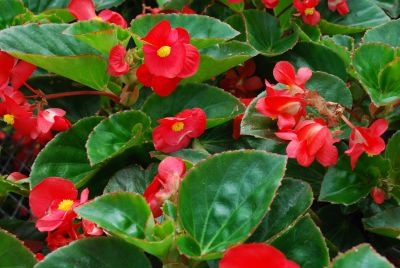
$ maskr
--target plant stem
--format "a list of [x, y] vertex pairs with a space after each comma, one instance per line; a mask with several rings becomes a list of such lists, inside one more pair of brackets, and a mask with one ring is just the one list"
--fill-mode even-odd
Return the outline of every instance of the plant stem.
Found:
[[290, 4], [282, 10], [276, 17], [278, 18], [288, 10], [292, 7], [292, 4]]
[[342, 113], [341, 118], [350, 128], [354, 129], [355, 127]]
[[44, 98], [48, 100], [50, 99], [54, 99], [58, 98], [71, 96], [88, 95], [98, 95], [105, 96], [109, 98], [115, 102], [119, 103], [120, 102], [120, 98], [116, 95], [110, 93], [98, 91], [73, 91], [71, 92], [67, 92], [59, 93], [44, 95]]

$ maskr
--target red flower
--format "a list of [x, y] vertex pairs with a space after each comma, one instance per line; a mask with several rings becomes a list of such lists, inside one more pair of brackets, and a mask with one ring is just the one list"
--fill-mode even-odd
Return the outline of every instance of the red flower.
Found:
[[196, 12], [189, 7], [188, 6], [184, 6], [183, 8], [182, 6], [181, 14], [196, 14]]
[[112, 76], [120, 76], [125, 74], [129, 72], [129, 68], [130, 68], [129, 64], [125, 59], [126, 55], [126, 51], [125, 47], [120, 44], [118, 45], [113, 47], [110, 52], [108, 60], [109, 60], [109, 63], [107, 71]]
[[381, 205], [384, 201], [386, 197], [385, 192], [381, 189], [377, 187], [373, 187], [370, 192], [370, 194], [372, 198], [376, 204]]
[[265, 6], [267, 8], [272, 9], [276, 7], [279, 3], [279, 0], [262, 0], [262, 2]]
[[110, 10], [102, 10], [97, 17], [94, 5], [93, 0], [72, 0], [67, 8], [68, 10], [78, 21], [91, 20], [91, 19], [105, 21], [119, 26], [123, 28], [127, 28], [127, 24], [123, 17], [119, 14]]
[[336, 164], [338, 157], [338, 149], [332, 144], [340, 140], [333, 138], [328, 128], [325, 124], [323, 120], [318, 118], [313, 120], [304, 120], [297, 125], [294, 130], [289, 130], [285, 132], [278, 132], [274, 134], [280, 138], [286, 140], [290, 140], [290, 142], [286, 149], [287, 155], [290, 158], [296, 158], [299, 164], [303, 166], [308, 167], [315, 159], [324, 166], [330, 166]]
[[354, 127], [350, 135], [349, 144], [349, 149], [345, 153], [350, 156], [352, 169], [354, 169], [357, 161], [363, 152], [367, 152], [368, 155], [377, 155], [381, 153], [385, 148], [385, 142], [380, 136], [387, 130], [388, 126], [388, 122], [384, 119], [377, 119], [369, 128], [361, 127]]
[[255, 63], [251, 60], [245, 62], [243, 66], [237, 67], [237, 72], [233, 69], [229, 70], [226, 74], [224, 79], [222, 79], [220, 83], [220, 87], [231, 93], [237, 97], [243, 98], [254, 97], [257, 95], [257, 90], [262, 88], [263, 84], [261, 80], [258, 76], [254, 76], [255, 70], [256, 72], [256, 67]]
[[337, 10], [340, 15], [345, 15], [349, 13], [349, 9], [347, 4], [347, 0], [328, 0], [328, 6], [329, 10], [333, 11], [333, 12]]
[[14, 90], [19, 89], [26, 81], [36, 69], [36, 66], [24, 61], [20, 61], [12, 56], [4, 52], [0, 51], [0, 89], [1, 89], [7, 86], [10, 81]]
[[103, 229], [101, 228], [96, 224], [88, 220], [84, 220], [86, 219], [82, 220], [82, 227], [84, 231], [84, 234], [88, 236], [101, 236], [103, 233]]
[[295, 14], [297, 16], [301, 16], [304, 22], [312, 26], [316, 25], [319, 22], [320, 18], [320, 13], [314, 8], [319, 4], [319, 0], [294, 0], [293, 4], [296, 9], [296, 10], [301, 13]]
[[39, 262], [45, 259], [45, 255], [44, 255], [41, 253], [36, 253], [35, 256], [36, 260]]
[[51, 108], [39, 112], [37, 118], [37, 127], [39, 132], [42, 133], [47, 133], [51, 130], [60, 131], [64, 131], [68, 129], [71, 125], [71, 123], [63, 116], [67, 113], [63, 110], [58, 108]]
[[7, 180], [14, 182], [27, 178], [27, 176], [19, 172], [14, 172], [10, 173], [7, 177]]
[[71, 225], [73, 220], [75, 219], [77, 215], [73, 210], [76, 207], [86, 202], [88, 198], [88, 189], [83, 190], [81, 194], [80, 200], [77, 200], [78, 192], [74, 185], [71, 181], [62, 178], [54, 177], [50, 177], [45, 179], [33, 188], [29, 197], [29, 204], [33, 213], [38, 219], [36, 226], [40, 231], [52, 231], [58, 228]]
[[[292, 95], [299, 93], [303, 93], [306, 91], [305, 86], [306, 82], [310, 79], [312, 75], [312, 71], [307, 67], [303, 67], [299, 68], [297, 74], [292, 64], [286, 61], [279, 61], [275, 66], [273, 70], [273, 75], [276, 81], [280, 83], [288, 86], [288, 89]], [[266, 81], [267, 87], [269, 86], [268, 80]]]
[[150, 207], [154, 217], [158, 217], [162, 215], [161, 207], [164, 202], [169, 199], [178, 192], [180, 185], [186, 171], [186, 167], [184, 162], [180, 158], [172, 157], [167, 157], [160, 162], [158, 169], [158, 173], [152, 182], [147, 188], [144, 193], [144, 196]]
[[206, 125], [206, 114], [202, 109], [198, 108], [194, 108], [190, 110], [188, 109], [181, 112], [174, 117], [168, 117], [158, 120], [161, 125], [155, 128], [152, 135], [153, 140], [156, 151], [157, 150], [167, 153], [175, 152], [188, 146], [192, 138], [199, 137], [205, 131]]
[[71, 224], [64, 227], [59, 228], [53, 232], [48, 232], [48, 235], [46, 239], [48, 249], [49, 248], [52, 252], [60, 247], [65, 246], [74, 241], [85, 237], [83, 235], [79, 235], [76, 230], [81, 224], [79, 223], [77, 224]]
[[222, 268], [245, 268], [249, 267], [254, 268], [300, 268], [295, 262], [288, 260], [284, 254], [277, 249], [272, 246], [265, 244], [244, 244], [232, 247], [226, 251], [223, 257], [220, 262], [219, 267]]
[[167, 96], [173, 92], [175, 90], [179, 83], [182, 79], [177, 77], [173, 78], [168, 78], [160, 76], [156, 76], [150, 73], [146, 65], [142, 64], [138, 69], [136, 73], [136, 75], [138, 79], [143, 85], [147, 87], [151, 87], [154, 91], [157, 94], [161, 96]]
[[279, 122], [277, 122], [279, 130], [284, 130], [288, 129], [293, 128], [302, 116], [306, 114], [305, 108], [305, 104], [303, 100], [300, 96], [302, 95], [298, 93], [299, 97], [288, 95], [289, 92], [286, 90], [274, 90], [271, 86], [267, 84], [267, 96], [258, 100], [256, 104], [256, 109], [264, 115], [273, 119], [277, 118]]

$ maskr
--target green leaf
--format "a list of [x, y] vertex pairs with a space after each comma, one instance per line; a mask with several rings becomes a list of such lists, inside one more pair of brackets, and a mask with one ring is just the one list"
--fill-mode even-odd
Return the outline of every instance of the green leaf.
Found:
[[271, 245], [275, 247], [284, 253], [288, 259], [293, 260], [303, 268], [309, 268], [326, 267], [329, 262], [329, 256], [327, 247], [324, 238], [319, 229], [312, 220], [310, 216], [307, 215], [299, 221], [291, 228], [282, 234], [277, 238], [271, 242]]
[[143, 111], [151, 118], [153, 126], [157, 126], [157, 120], [169, 116], [174, 116], [178, 113], [186, 109], [197, 108], [203, 109], [207, 117], [207, 129], [224, 123], [236, 116], [240, 114], [244, 111], [244, 107], [237, 98], [222, 90], [222, 89], [204, 84], [185, 84], [177, 87], [177, 88], [173, 93], [166, 97], [162, 97], [154, 94], [147, 99], [142, 108]]
[[294, 47], [298, 39], [298, 34], [292, 34], [288, 36], [284, 35], [283, 30], [279, 26], [279, 21], [273, 16], [263, 11], [251, 10], [247, 10], [243, 13], [245, 20], [247, 32], [247, 39], [251, 46], [252, 46], [258, 51], [262, 54], [270, 57], [279, 55], [285, 52]]
[[239, 3], [232, 4], [227, 0], [222, 0], [220, 1], [234, 11], [239, 13], [244, 11], [243, 10], [245, 5], [244, 1]]
[[389, 13], [389, 14], [392, 18], [396, 18], [399, 17], [400, 13], [400, 6], [397, 0], [371, 0], [377, 5]]
[[61, 268], [68, 268], [72, 267], [77, 268], [98, 268], [121, 267], [144, 268], [151, 268], [150, 262], [143, 253], [134, 246], [119, 239], [111, 237], [95, 237], [97, 238], [82, 239], [78, 240], [47, 255], [45, 259], [37, 264], [36, 268], [52, 268], [56, 267]]
[[355, 203], [364, 197], [368, 195], [372, 187], [376, 186], [380, 178], [385, 178], [389, 169], [389, 165], [388, 161], [379, 156], [373, 157], [369, 157], [364, 154], [360, 158], [357, 163], [356, 167], [354, 171], [351, 169], [349, 157], [345, 156], [341, 157], [336, 165], [329, 168], [324, 177], [319, 198], [320, 201], [327, 201], [332, 203], [348, 205]]
[[344, 81], [346, 81], [347, 77], [346, 67], [345, 63], [341, 57], [333, 50], [323, 45], [317, 43], [311, 42], [299, 42], [293, 50], [289, 53], [285, 54], [282, 58], [289, 61], [298, 68], [303, 67], [308, 67], [315, 71], [321, 71], [332, 74], [340, 78]]
[[400, 149], [400, 131], [397, 131], [388, 141], [385, 153], [387, 159], [390, 161], [392, 169], [396, 170], [396, 171], [400, 172], [400, 159], [399, 155]]
[[119, 192], [129, 192], [143, 194], [145, 190], [157, 174], [157, 165], [150, 165], [147, 169], [143, 169], [143, 168], [137, 165], [132, 165], [116, 172], [111, 178], [104, 190], [104, 193]]
[[206, 80], [210, 79], [240, 64], [257, 55], [257, 51], [245, 43], [240, 42], [236, 41], [232, 41], [226, 43], [214, 45], [214, 46], [202, 49], [200, 49], [200, 64], [199, 68], [197, 72], [194, 76], [184, 79], [181, 83], [196, 82], [202, 82]]
[[86, 43], [92, 47], [99, 51], [105, 55], [109, 55], [111, 49], [115, 46], [119, 44], [127, 45], [131, 34], [127, 31], [113, 24], [101, 21], [95, 20], [90, 20], [88, 21], [82, 21], [71, 24], [62, 34], [73, 36], [78, 39]]
[[179, 27], [183, 27], [189, 32], [191, 39], [191, 43], [198, 48], [203, 48], [224, 42], [237, 36], [240, 33], [233, 29], [230, 25], [211, 17], [192, 14], [191, 15], [181, 14], [159, 14], [155, 15], [147, 15], [136, 18], [132, 23], [132, 32], [143, 38], [157, 23], [163, 20], [168, 20], [173, 28]]
[[390, 20], [390, 19], [385, 13], [385, 12], [372, 2], [368, 0], [364, 0], [362, 1], [348, 1], [348, 5], [350, 12], [344, 16], [342, 16], [337, 12], [333, 12], [328, 9], [326, 1], [321, 2], [318, 6], [318, 10], [320, 11], [322, 20], [320, 21], [319, 26], [324, 34], [334, 35], [335, 34], [349, 34], [354, 33], [361, 32], [369, 28], [380, 25]]
[[[48, 100], [49, 107], [60, 108], [66, 111], [66, 117], [74, 122], [85, 117], [92, 116], [100, 110], [101, 105], [100, 100], [100, 96], [90, 95], [82, 95], [78, 96], [74, 96], [52, 99]], [[91, 89], [86, 86], [84, 86], [69, 79], [63, 77], [52, 75], [42, 75], [38, 76], [35, 76], [28, 80], [28, 84], [34, 88], [40, 90], [46, 94], [54, 94], [69, 91], [90, 91]]]
[[390, 208], [378, 213], [371, 217], [363, 219], [363, 223], [366, 230], [375, 233], [394, 238], [399, 238], [400, 234], [400, 207], [396, 207], [394, 208]]
[[394, 47], [400, 47], [400, 41], [398, 37], [398, 33], [400, 32], [400, 19], [396, 20], [390, 21], [389, 22], [382, 25], [369, 30], [365, 33], [363, 40], [364, 43], [375, 42], [382, 42]]
[[29, 194], [29, 190], [23, 187], [21, 184], [10, 181], [4, 178], [0, 177], [0, 198], [3, 197], [5, 197], [9, 192], [16, 193], [23, 196], [28, 196]]
[[25, 12], [27, 12], [26, 11], [22, 2], [18, 0], [0, 0], [0, 29], [3, 29], [12, 25], [13, 24], [13, 20], [16, 16]]
[[262, 98], [266, 97], [266, 92], [264, 91], [258, 95], [250, 104], [246, 109], [244, 116], [241, 123], [241, 131], [240, 131], [242, 135], [250, 135], [256, 137], [266, 138], [270, 139], [275, 137], [274, 133], [276, 129], [276, 121], [273, 120], [260, 113], [255, 107], [256, 103]]
[[341, 79], [336, 76], [326, 73], [316, 71], [318, 72], [313, 72], [311, 79], [307, 82], [306, 87], [309, 89], [317, 91], [326, 101], [338, 103], [346, 107], [351, 109], [352, 105], [352, 97], [350, 89], [346, 85]]
[[[370, 96], [375, 105], [379, 106], [384, 105], [395, 98], [395, 94], [390, 93], [393, 79], [387, 76], [397, 72], [400, 66], [396, 61], [390, 65], [387, 65], [395, 59], [395, 50], [387, 45], [383, 44], [373, 43], [371, 44], [364, 44], [356, 50], [353, 59], [353, 65], [358, 76], [364, 88]], [[389, 88], [381, 89], [381, 86], [389, 86]], [[399, 89], [394, 88], [394, 93]], [[383, 71], [386, 65], [387, 69]]]
[[250, 241], [264, 242], [287, 228], [303, 215], [311, 206], [313, 199], [313, 194], [310, 186], [305, 182], [293, 179], [285, 179], [282, 181], [282, 185], [278, 190], [278, 195], [274, 200], [269, 211], [250, 239]]
[[59, 134], [42, 149], [32, 166], [32, 170], [30, 176], [31, 188], [38, 184], [45, 178], [53, 176], [68, 179], [75, 183], [78, 187], [81, 186], [95, 174], [99, 170], [96, 168], [92, 168], [89, 163], [86, 153], [85, 144], [90, 133], [93, 129], [102, 119], [102, 117], [89, 117], [79, 121], [68, 130]]
[[120, 155], [136, 146], [140, 145], [144, 142], [149, 140], [148, 136], [150, 131], [150, 120], [147, 115], [139, 111], [127, 111], [116, 113], [105, 119], [94, 128], [87, 141], [86, 146], [88, 157], [91, 165], [93, 166]]
[[182, 10], [183, 7], [189, 5], [190, 0], [157, 0], [157, 3], [160, 9], [165, 10]]
[[329, 267], [332, 268], [395, 268], [392, 264], [387, 261], [387, 259], [378, 254], [370, 245], [366, 244], [362, 244], [338, 256]]
[[167, 154], [157, 151], [151, 153], [151, 156], [161, 160], [165, 159], [167, 156], [171, 156], [180, 158], [184, 160], [187, 165], [188, 163], [191, 167], [192, 166], [198, 162], [210, 156], [211, 155], [206, 152], [197, 150], [189, 149], [181, 149], [181, 150], [168, 154]]
[[379, 102], [385, 104], [395, 104], [400, 98], [400, 84], [398, 78], [400, 75], [400, 58], [397, 59], [388, 64], [380, 73], [378, 78], [379, 84]]
[[102, 56], [95, 49], [71, 36], [61, 34], [68, 26], [68, 24], [45, 24], [41, 25], [35, 24], [28, 24], [26, 25], [13, 27], [0, 31], [0, 49], [12, 55], [17, 58], [22, 59], [46, 70], [74, 80], [95, 89], [100, 90], [106, 89], [109, 77], [106, 71], [108, 63], [106, 59]]
[[[66, 8], [70, 2], [72, 0], [34, 0], [36, 1], [28, 0], [23, 0], [26, 6], [31, 10], [36, 13], [40, 13], [41, 12], [49, 9], [62, 8]], [[94, 0], [94, 3], [97, 11], [98, 10], [114, 7], [119, 5], [123, 3], [125, 1], [123, 0]]]
[[[105, 229], [111, 234], [117, 236], [125, 241], [134, 245], [153, 255], [160, 257], [164, 257], [167, 253], [172, 243], [172, 239], [173, 227], [169, 222], [165, 222], [162, 226], [155, 227], [154, 219], [145, 199], [141, 195], [131, 193], [121, 192], [103, 195], [83, 205], [76, 209], [77, 213], [84, 218], [96, 223], [101, 227]], [[157, 237], [157, 231], [163, 231], [165, 237]], [[167, 230], [161, 230], [165, 228]]]
[[6, 231], [0, 229], [0, 267], [15, 267], [28, 268], [32, 268], [37, 262], [32, 252], [28, 248], [24, 246], [22, 242], [20, 241], [14, 236]]
[[283, 156], [271, 154], [265, 152], [248, 150], [227, 152], [217, 155], [200, 162], [190, 170], [183, 181], [179, 192], [178, 215], [187, 234], [177, 240], [179, 250], [185, 255], [198, 259], [215, 258], [221, 256], [223, 251], [230, 246], [244, 241], [259, 223], [270, 205], [284, 173], [286, 158]]

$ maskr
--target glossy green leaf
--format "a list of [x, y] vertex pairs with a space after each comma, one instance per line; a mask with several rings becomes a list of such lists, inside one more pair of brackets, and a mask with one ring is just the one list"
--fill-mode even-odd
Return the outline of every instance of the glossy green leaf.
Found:
[[371, 217], [362, 219], [365, 229], [371, 232], [394, 238], [399, 238], [400, 234], [400, 207], [396, 207], [394, 208], [390, 208], [378, 213]]
[[364, 0], [362, 1], [348, 1], [347, 3], [350, 11], [346, 16], [342, 16], [337, 12], [333, 12], [328, 9], [326, 1], [321, 2], [318, 6], [318, 10], [320, 11], [322, 20], [320, 21], [319, 26], [323, 33], [332, 35], [335, 34], [348, 34], [360, 32], [372, 27], [377, 26], [386, 22], [391, 19], [386, 15], [384, 11], [375, 4], [369, 0]]
[[180, 158], [185, 161], [186, 164], [190, 163], [190, 166], [210, 156], [208, 153], [203, 151], [191, 149], [182, 149], [180, 150], [169, 154], [165, 154], [161, 152], [157, 151], [151, 153], [152, 157], [154, 157], [160, 160], [164, 160], [167, 156], [171, 156]]
[[[331, 38], [327, 36], [324, 36], [320, 43], [329, 48], [339, 55], [345, 63], [346, 66], [349, 67], [351, 63], [352, 50], [353, 50], [354, 43], [354, 39], [349, 36], [337, 35]], [[348, 39], [342, 38], [334, 38], [337, 37], [348, 37]]]
[[372, 187], [377, 186], [379, 178], [385, 178], [387, 174], [389, 167], [388, 161], [379, 156], [373, 157], [369, 157], [364, 154], [360, 158], [357, 163], [355, 170], [353, 171], [350, 166], [350, 159], [346, 156], [342, 156], [336, 165], [329, 168], [324, 177], [319, 198], [320, 201], [327, 201], [333, 203], [349, 205], [355, 203], [364, 197], [368, 195]]
[[259, 223], [267, 211], [270, 205], [284, 173], [286, 161], [285, 156], [270, 154], [265, 152], [248, 150], [227, 152], [217, 155], [200, 162], [189, 171], [182, 183], [179, 194], [178, 215], [183, 227], [187, 234], [177, 240], [179, 250], [185, 255], [201, 259], [215, 258], [222, 255], [223, 251], [230, 246], [244, 241]]
[[318, 72], [313, 72], [311, 79], [305, 84], [308, 89], [317, 91], [326, 101], [338, 103], [348, 108], [352, 108], [352, 97], [350, 89], [346, 85], [341, 79], [336, 76], [326, 73], [316, 71]]
[[157, 3], [160, 9], [165, 10], [182, 10], [183, 7], [189, 5], [190, 1], [188, 0], [157, 0]]
[[71, 180], [76, 186], [81, 186], [95, 174], [99, 170], [96, 168], [92, 168], [89, 163], [86, 153], [85, 144], [89, 135], [93, 129], [102, 119], [102, 117], [89, 117], [79, 121], [68, 130], [59, 134], [42, 149], [32, 166], [32, 170], [30, 175], [31, 187], [33, 187], [39, 183], [44, 179], [51, 176], [60, 177]]
[[23, 187], [21, 184], [10, 181], [5, 178], [1, 177], [0, 178], [0, 198], [3, 197], [5, 197], [9, 192], [16, 193], [23, 196], [28, 196], [29, 194], [29, 190]]
[[153, 126], [157, 126], [157, 120], [169, 116], [173, 116], [186, 109], [199, 108], [203, 109], [207, 117], [207, 128], [216, 126], [226, 122], [244, 111], [244, 107], [237, 98], [222, 90], [222, 89], [204, 84], [185, 84], [177, 87], [177, 88], [173, 93], [166, 97], [162, 97], [154, 94], [147, 99], [142, 108], [143, 111], [151, 118]]
[[249, 135], [257, 137], [266, 138], [274, 138], [274, 133], [276, 130], [276, 121], [273, 120], [260, 113], [255, 107], [257, 101], [266, 96], [266, 92], [264, 91], [258, 95], [250, 104], [246, 109], [245, 114], [242, 120], [241, 125], [241, 135]]
[[[398, 83], [393, 85], [393, 78], [387, 76], [399, 71], [399, 65], [396, 61], [390, 65], [387, 65], [395, 59], [395, 50], [387, 45], [374, 43], [372, 44], [364, 44], [356, 50], [353, 59], [353, 65], [358, 76], [359, 77], [364, 88], [370, 96], [375, 105], [379, 106], [384, 105], [396, 98], [395, 94], [400, 88], [398, 88]], [[388, 68], [384, 71], [383, 71], [386, 65]], [[381, 88], [382, 84], [385, 88]]]
[[[162, 226], [155, 227], [155, 223], [150, 209], [142, 195], [137, 194], [122, 192], [103, 195], [83, 205], [76, 209], [77, 213], [84, 218], [94, 222], [112, 234], [119, 237], [153, 255], [160, 257], [165, 256], [169, 249], [172, 243], [172, 236], [173, 228], [169, 222], [165, 222]], [[156, 229], [158, 231], [163, 230], [163, 237], [157, 237]]]
[[231, 9], [236, 12], [243, 12], [244, 7], [245, 5], [244, 1], [242, 2], [233, 4], [231, 3], [227, 0], [222, 0], [220, 1]]
[[150, 120], [147, 115], [139, 111], [127, 111], [116, 113], [105, 119], [93, 129], [93, 131], [89, 136], [86, 145], [87, 152], [90, 163], [93, 166], [110, 159], [114, 158], [135, 146], [139, 146], [144, 142], [149, 140], [150, 124]]
[[307, 215], [299, 221], [291, 228], [272, 241], [271, 245], [275, 247], [284, 253], [288, 259], [293, 260], [303, 268], [322, 268], [327, 266], [329, 262], [329, 256], [327, 247], [324, 238], [319, 229], [312, 220], [310, 216]]
[[159, 14], [155, 15], [147, 15], [136, 18], [132, 23], [132, 32], [142, 37], [143, 37], [158, 23], [163, 20], [168, 20], [173, 28], [179, 27], [183, 27], [189, 32], [191, 39], [191, 43], [198, 48], [203, 48], [224, 42], [237, 36], [240, 33], [233, 29], [230, 25], [211, 17], [198, 15], [172, 14]]
[[154, 178], [158, 171], [157, 169], [157, 165], [150, 165], [147, 169], [143, 169], [143, 168], [137, 165], [133, 165], [128, 167], [127, 167], [118, 171], [112, 176], [104, 190], [104, 193], [117, 192], [129, 192], [143, 194], [145, 190]]
[[200, 64], [199, 68], [197, 72], [194, 76], [184, 79], [181, 83], [194, 82], [202, 82], [206, 80], [210, 79], [242, 63], [251, 58], [256, 56], [259, 53], [251, 47], [245, 43], [240, 42], [236, 41], [232, 41], [226, 43], [214, 45], [214, 46], [202, 49], [200, 49]]
[[95, 237], [97, 238], [80, 239], [47, 255], [43, 261], [39, 262], [36, 268], [68, 268], [72, 267], [77, 268], [107, 268], [112, 267], [147, 268], [151, 268], [150, 262], [143, 253], [134, 246], [119, 239], [111, 237]]
[[362, 244], [338, 256], [328, 268], [395, 268], [388, 260], [377, 253], [370, 245], [366, 244]]
[[398, 57], [397, 59], [388, 64], [380, 73], [378, 78], [379, 84], [379, 97], [379, 103], [390, 104], [394, 104], [400, 100], [400, 84], [398, 78], [400, 75], [400, 60]]
[[[26, 6], [31, 10], [36, 13], [39, 13], [46, 10], [50, 9], [61, 8], [65, 8], [67, 7], [71, 0], [34, 0], [36, 1], [28, 0], [23, 0]], [[94, 3], [97, 10], [99, 10], [114, 7], [119, 5], [123, 3], [125, 1], [123, 0], [94, 0]]]
[[32, 268], [37, 262], [33, 254], [28, 248], [24, 246], [22, 242], [18, 240], [15, 236], [1, 229], [0, 230], [0, 267], [9, 267]]
[[390, 162], [391, 163], [391, 167], [397, 171], [400, 171], [400, 159], [399, 155], [400, 149], [400, 131], [397, 131], [389, 140], [387, 144], [386, 151], [385, 150], [386, 157]]
[[281, 186], [278, 190], [278, 195], [274, 200], [269, 211], [250, 239], [253, 242], [264, 242], [287, 228], [303, 215], [311, 205], [313, 200], [313, 194], [310, 186], [306, 183], [302, 181], [293, 179], [284, 179]]
[[284, 35], [283, 30], [280, 28], [278, 19], [271, 15], [263, 11], [251, 10], [247, 10], [243, 13], [245, 20], [247, 32], [247, 39], [251, 46], [252, 46], [258, 51], [262, 54], [269, 57], [279, 55], [285, 52], [294, 47], [298, 39], [298, 34], [292, 34], [288, 36]]
[[243, 42], [246, 42], [246, 32], [244, 23], [244, 19], [240, 14], [236, 14], [229, 17], [224, 21], [233, 27], [233, 28], [239, 32], [241, 33], [233, 39], [239, 41]]
[[298, 68], [303, 67], [308, 67], [315, 71], [321, 71], [332, 74], [340, 78], [344, 81], [346, 81], [347, 75], [345, 62], [343, 60], [335, 51], [323, 45], [317, 43], [311, 42], [299, 42], [291, 52], [284, 55], [282, 58], [289, 61]]
[[108, 63], [106, 59], [102, 56], [95, 49], [71, 36], [61, 34], [68, 26], [68, 24], [46, 24], [42, 25], [34, 24], [26, 24], [28, 25], [16, 26], [0, 31], [0, 49], [18, 58], [29, 62], [50, 72], [53, 72], [98, 90], [102, 90], [106, 89], [109, 77], [106, 71]]
[[394, 20], [369, 30], [365, 33], [363, 40], [364, 43], [373, 42], [382, 42], [394, 47], [400, 47], [400, 41], [398, 37], [398, 33], [400, 32], [400, 19], [396, 20]]
[[383, 9], [393, 18], [398, 18], [400, 14], [400, 6], [397, 0], [371, 0], [377, 5]]
[[86, 43], [92, 47], [99, 51], [105, 55], [109, 55], [111, 49], [118, 44], [122, 44], [126, 46], [129, 40], [130, 36], [129, 32], [115, 25], [106, 22], [95, 20], [91, 20], [87, 21], [83, 21], [77, 22], [68, 27], [62, 34], [73, 36], [78, 39]]
[[18, 0], [0, 0], [0, 29], [3, 29], [13, 24], [13, 20], [16, 16], [25, 12], [25, 10], [24, 6], [22, 2]]

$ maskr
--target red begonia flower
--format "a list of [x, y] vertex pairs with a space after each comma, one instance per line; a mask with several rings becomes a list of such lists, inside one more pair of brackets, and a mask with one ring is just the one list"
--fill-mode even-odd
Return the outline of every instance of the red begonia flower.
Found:
[[0, 97], [4, 102], [5, 100], [5, 96], [9, 97], [10, 98], [16, 103], [19, 105], [23, 105], [27, 104], [29, 105], [26, 101], [25, 96], [18, 90], [16, 90], [9, 86], [4, 86], [6, 87], [0, 88]]
[[[280, 83], [288, 86], [288, 90], [294, 95], [298, 93], [305, 93], [305, 86], [306, 82], [310, 79], [312, 75], [312, 71], [307, 67], [303, 67], [299, 68], [297, 74], [292, 64], [286, 61], [279, 61], [275, 66], [273, 70], [273, 75], [276, 80]], [[265, 84], [269, 85], [268, 80]]]
[[385, 192], [381, 189], [377, 187], [373, 187], [370, 192], [370, 194], [373, 200], [376, 204], [381, 205], [384, 201], [386, 197], [386, 196]]
[[186, 167], [184, 162], [180, 158], [172, 157], [167, 157], [160, 162], [158, 169], [158, 174], [154, 178], [152, 182], [146, 189], [144, 193], [144, 196], [150, 207], [154, 217], [158, 217], [162, 215], [161, 207], [164, 202], [169, 199], [178, 192], [180, 185], [186, 171]]
[[272, 9], [276, 7], [279, 3], [279, 0], [262, 0], [262, 2], [265, 6], [267, 8]]
[[312, 26], [316, 25], [320, 20], [320, 13], [314, 8], [319, 4], [319, 0], [294, 0], [293, 4], [296, 9], [299, 13], [294, 15], [299, 16], [301, 16], [304, 22]]
[[189, 33], [184, 28], [172, 28], [168, 21], [164, 20], [157, 24], [142, 40], [146, 42], [143, 46], [144, 57], [144, 61], [150, 73], [156, 76], [160, 76], [168, 78], [176, 78], [174, 77], [185, 78], [194, 75], [198, 69], [200, 61], [200, 55], [196, 47], [191, 45]]
[[329, 10], [333, 11], [333, 12], [337, 10], [340, 15], [345, 15], [349, 13], [349, 9], [347, 4], [347, 0], [328, 0], [328, 6]]
[[110, 10], [103, 10], [97, 17], [96, 13], [95, 8], [93, 0], [72, 0], [67, 8], [70, 13], [79, 21], [89, 20], [94, 19], [105, 21], [110, 23], [115, 24], [123, 28], [127, 28], [127, 24], [123, 17], [118, 13], [114, 12]]
[[168, 117], [158, 120], [160, 126], [156, 127], [153, 131], [152, 137], [156, 151], [157, 150], [167, 153], [175, 152], [188, 146], [192, 138], [199, 137], [205, 131], [206, 125], [206, 114], [202, 109], [198, 108], [194, 108], [192, 109], [188, 109], [181, 112], [174, 117]]
[[78, 192], [74, 185], [71, 181], [57, 177], [50, 177], [45, 179], [33, 188], [30, 194], [29, 199], [30, 207], [33, 213], [38, 219], [36, 226], [40, 231], [52, 231], [62, 226], [70, 225], [77, 215], [73, 210], [76, 207], [86, 202], [88, 197], [88, 188], [82, 191], [80, 200], [78, 200]]
[[377, 119], [369, 128], [363, 127], [354, 127], [350, 135], [349, 144], [349, 149], [345, 153], [350, 156], [352, 169], [354, 169], [357, 161], [363, 152], [367, 152], [368, 155], [377, 155], [381, 153], [385, 148], [385, 144], [384, 140], [380, 136], [388, 129], [388, 124], [387, 120], [383, 119]]
[[242, 98], [246, 98], [255, 97], [257, 94], [257, 90], [263, 87], [263, 84], [261, 80], [258, 76], [254, 76], [255, 70], [256, 72], [256, 67], [255, 63], [251, 60], [245, 62], [243, 66], [236, 67], [237, 72], [233, 69], [229, 70], [226, 74], [224, 79], [222, 79], [219, 86], [232, 94], [237, 97]]
[[290, 158], [296, 158], [299, 164], [305, 167], [309, 167], [315, 158], [324, 166], [331, 166], [337, 163], [338, 155], [338, 149], [332, 144], [340, 140], [333, 138], [328, 128], [325, 124], [323, 120], [318, 118], [319, 119], [301, 121], [295, 128], [294, 130], [288, 130], [285, 132], [279, 132], [275, 133], [279, 138], [290, 141], [286, 149], [287, 156]]
[[280, 251], [272, 246], [265, 244], [258, 243], [260, 244], [244, 244], [232, 247], [226, 251], [223, 257], [220, 262], [219, 267], [222, 268], [245, 268], [249, 267], [254, 268], [300, 268], [295, 262], [288, 260], [284, 254]]
[[10, 173], [7, 177], [7, 180], [13, 181], [14, 182], [27, 178], [27, 176], [19, 172], [14, 172]]
[[107, 68], [108, 73], [112, 76], [120, 76], [125, 74], [129, 72], [129, 68], [130, 68], [129, 64], [125, 59], [126, 55], [126, 51], [125, 47], [120, 44], [118, 45], [113, 47], [110, 52], [108, 60], [109, 61], [108, 70]]
[[36, 260], [39, 262], [45, 259], [45, 255], [44, 255], [41, 253], [36, 253], [35, 256]]
[[188, 6], [184, 6], [183, 8], [182, 6], [181, 14], [196, 14], [196, 12], [189, 7]]
[[82, 227], [85, 235], [90, 236], [100, 236], [104, 233], [102, 228], [101, 228], [96, 224], [95, 223], [88, 220], [83, 219], [82, 222]]
[[67, 113], [63, 110], [58, 108], [51, 108], [39, 112], [37, 116], [37, 127], [39, 132], [42, 133], [47, 133], [51, 130], [60, 131], [64, 131], [68, 129], [71, 125], [71, 124], [68, 120], [63, 117]]
[[66, 226], [61, 227], [52, 232], [48, 232], [48, 235], [46, 239], [48, 249], [49, 248], [52, 252], [60, 247], [65, 246], [74, 241], [79, 239], [84, 238], [84, 235], [81, 235], [75, 230], [81, 226], [80, 222], [76, 224], [70, 224]]
[[0, 90], [8, 85], [10, 81], [14, 91], [20, 88], [36, 69], [36, 66], [24, 61], [19, 61], [12, 56], [4, 52], [0, 51]]

